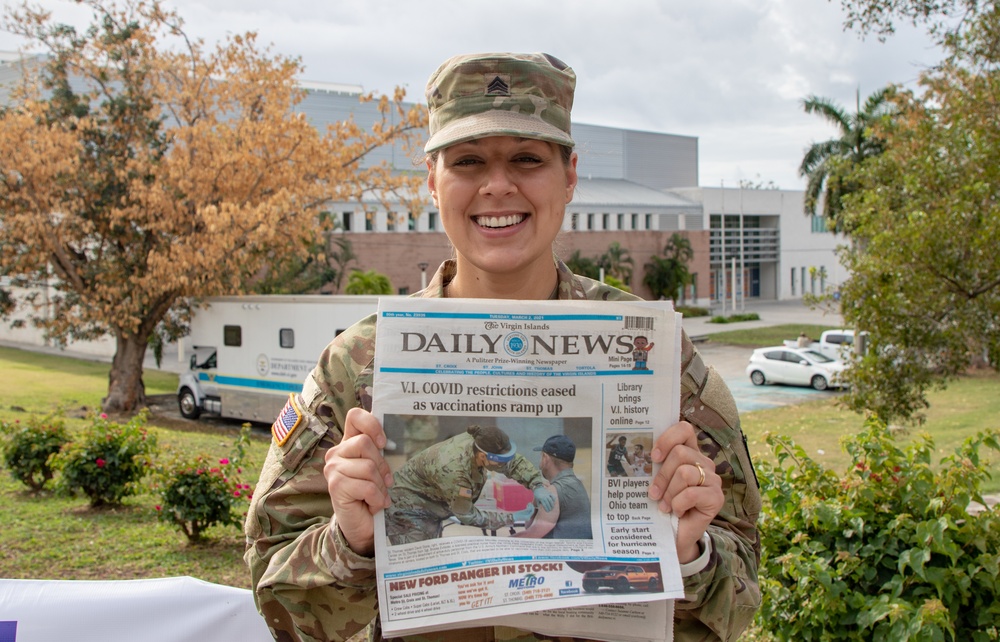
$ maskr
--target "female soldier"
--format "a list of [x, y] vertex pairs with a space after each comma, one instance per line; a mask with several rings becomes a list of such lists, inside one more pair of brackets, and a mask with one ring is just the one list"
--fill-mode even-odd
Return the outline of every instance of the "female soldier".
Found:
[[[600, 283], [573, 275], [553, 253], [553, 244], [577, 184], [577, 160], [569, 128], [576, 74], [561, 61], [546, 54], [485, 54], [457, 56], [443, 63], [428, 81], [429, 133], [426, 183], [455, 250], [419, 297], [624, 300], [636, 297]], [[393, 477], [380, 452], [387, 439], [360, 390], [371, 387], [375, 321], [371, 315], [337, 337], [323, 353], [299, 395], [294, 394], [274, 425], [274, 440], [247, 517], [248, 559], [257, 605], [277, 640], [344, 640], [371, 623], [368, 637], [379, 640], [374, 560], [374, 514], [388, 506]], [[650, 484], [649, 496], [664, 510], [678, 516], [677, 547], [686, 597], [675, 604], [675, 639], [683, 640], [737, 639], [759, 606], [757, 575], [759, 540], [755, 525], [761, 501], [732, 396], [716, 372], [706, 367], [686, 335], [682, 336], [681, 422], [668, 428], [652, 447], [651, 459], [663, 465]], [[429, 640], [535, 640], [536, 634], [503, 627], [474, 627], [420, 637]]]
[[476, 505], [486, 484], [488, 472], [499, 472], [533, 491], [537, 501], [551, 510], [555, 504], [555, 497], [546, 487], [542, 472], [516, 451], [507, 434], [497, 427], [472, 425], [465, 432], [431, 446], [415, 454], [395, 473], [390, 493], [391, 503], [386, 510], [385, 519], [386, 534], [391, 544], [396, 545], [441, 537], [442, 521], [454, 517], [462, 524], [493, 530], [513, 524], [512, 513], [479, 509]]

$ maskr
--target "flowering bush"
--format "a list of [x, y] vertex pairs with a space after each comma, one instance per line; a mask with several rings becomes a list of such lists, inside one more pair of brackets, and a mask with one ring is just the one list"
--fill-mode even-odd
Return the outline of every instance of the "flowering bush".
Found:
[[91, 425], [84, 429], [75, 440], [54, 457], [54, 464], [61, 473], [60, 486], [70, 493], [81, 492], [89, 498], [92, 507], [119, 504], [124, 497], [134, 494], [138, 489], [138, 482], [144, 477], [157, 446], [155, 436], [148, 433], [145, 427], [149, 412], [144, 409], [125, 424], [111, 422], [105, 414], [93, 418]]
[[822, 468], [786, 437], [767, 437], [779, 465], [762, 462], [758, 470], [765, 499], [761, 525], [763, 556], [760, 570], [763, 604], [756, 623], [778, 640], [967, 640], [975, 642], [1000, 639], [1000, 508], [988, 509], [973, 515], [968, 510], [971, 499], [984, 503], [978, 487], [988, 475], [978, 453], [983, 446], [1000, 452], [1000, 431], [980, 434], [932, 468], [933, 443], [926, 437], [898, 449], [884, 423], [870, 418], [861, 434], [844, 440], [853, 465], [843, 477]]
[[34, 491], [40, 491], [53, 477], [53, 468], [50, 460], [69, 440], [62, 418], [56, 418], [51, 415], [41, 419], [31, 416], [24, 425], [17, 421], [13, 423], [0, 422], [0, 429], [7, 437], [3, 450], [4, 461], [15, 479], [24, 483]]
[[159, 466], [156, 474], [162, 503], [156, 507], [160, 519], [177, 525], [192, 544], [203, 540], [205, 529], [216, 524], [240, 527], [243, 513], [240, 508], [251, 496], [251, 486], [242, 482], [242, 462], [249, 436], [249, 425], [244, 425], [230, 456], [219, 459], [201, 455], [185, 460], [176, 460]]

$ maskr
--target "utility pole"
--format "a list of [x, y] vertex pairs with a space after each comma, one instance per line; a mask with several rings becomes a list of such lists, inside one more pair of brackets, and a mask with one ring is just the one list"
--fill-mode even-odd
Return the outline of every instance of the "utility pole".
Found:
[[721, 209], [720, 222], [721, 271], [721, 285], [720, 298], [722, 302], [722, 316], [726, 317], [726, 286], [727, 280], [726, 276], [725, 229], [725, 197], [724, 178], [720, 182]]

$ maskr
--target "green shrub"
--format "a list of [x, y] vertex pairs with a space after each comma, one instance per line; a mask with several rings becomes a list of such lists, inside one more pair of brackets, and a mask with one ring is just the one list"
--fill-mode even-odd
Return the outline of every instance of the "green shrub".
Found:
[[54, 464], [61, 474], [60, 487], [72, 494], [81, 492], [89, 498], [92, 507], [120, 504], [123, 498], [133, 494], [138, 490], [138, 484], [147, 472], [152, 456], [156, 451], [155, 435], [148, 434], [145, 427], [149, 412], [144, 409], [125, 424], [111, 422], [105, 414], [93, 418], [90, 425], [81, 432], [78, 437], [54, 457]]
[[249, 425], [244, 425], [231, 456], [219, 459], [203, 455], [184, 460], [175, 460], [157, 467], [157, 486], [162, 502], [156, 509], [161, 520], [178, 526], [191, 544], [203, 541], [205, 529], [215, 524], [241, 527], [243, 513], [240, 509], [251, 497], [251, 486], [242, 481], [242, 463], [249, 440]]
[[727, 316], [715, 315], [708, 321], [711, 323], [725, 324], [734, 322], [753, 321], [760, 319], [759, 314], [753, 312], [748, 313], [738, 313]]
[[18, 420], [12, 423], [0, 421], [0, 429], [7, 437], [3, 450], [4, 462], [15, 479], [25, 484], [34, 491], [40, 491], [53, 477], [53, 469], [51, 459], [69, 440], [63, 419], [50, 415], [41, 420], [32, 415], [23, 425]]
[[933, 442], [925, 436], [900, 450], [882, 421], [869, 418], [862, 433], [843, 442], [852, 459], [851, 469], [842, 478], [811, 460], [802, 449], [785, 437], [767, 436], [778, 463], [761, 462], [758, 471], [765, 499], [760, 526], [763, 552], [760, 574], [764, 602], [755, 622], [777, 640], [967, 640], [975, 642], [1000, 639], [1000, 508], [969, 514], [969, 500], [983, 501], [978, 488], [988, 475], [978, 453], [983, 446], [1000, 452], [1000, 430], [977, 435], [932, 468]]
[[681, 313], [685, 318], [704, 317], [710, 315], [710, 310], [703, 307], [679, 305], [675, 307], [675, 311]]

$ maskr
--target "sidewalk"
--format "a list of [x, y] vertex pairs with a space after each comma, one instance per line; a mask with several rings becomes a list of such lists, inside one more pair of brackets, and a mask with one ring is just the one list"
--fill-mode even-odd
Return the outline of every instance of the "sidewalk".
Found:
[[[715, 333], [739, 329], [765, 327], [787, 324], [813, 324], [841, 328], [844, 323], [841, 315], [809, 307], [799, 300], [789, 301], [747, 301], [743, 310], [737, 308], [736, 313], [757, 313], [761, 320], [723, 324], [709, 323], [712, 316], [685, 318], [683, 322], [684, 329], [693, 340]], [[721, 314], [721, 308], [713, 307], [713, 314]], [[726, 317], [734, 314], [731, 308], [727, 308]]]

